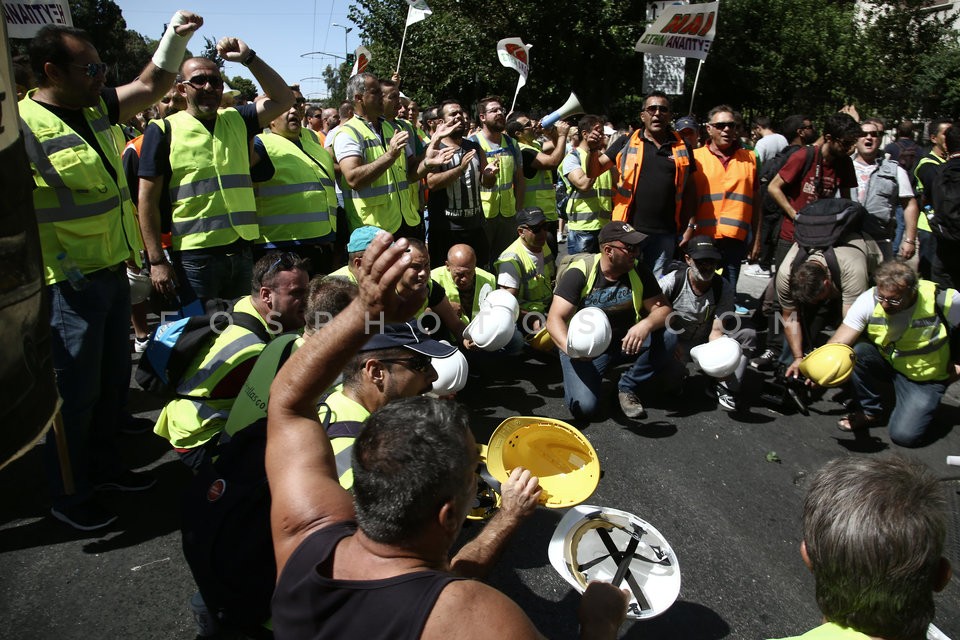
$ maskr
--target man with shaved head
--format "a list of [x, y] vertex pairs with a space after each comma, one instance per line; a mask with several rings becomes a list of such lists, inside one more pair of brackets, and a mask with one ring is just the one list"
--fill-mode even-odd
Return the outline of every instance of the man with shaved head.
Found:
[[466, 244], [456, 244], [449, 249], [444, 267], [432, 271], [431, 277], [444, 288], [449, 302], [464, 323], [469, 323], [479, 310], [482, 292], [496, 290], [496, 277], [488, 271], [477, 267], [477, 257], [473, 248]]

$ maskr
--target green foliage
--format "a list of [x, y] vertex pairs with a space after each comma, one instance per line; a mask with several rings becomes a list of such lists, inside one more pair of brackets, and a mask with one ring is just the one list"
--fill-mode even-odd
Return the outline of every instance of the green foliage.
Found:
[[248, 101], [254, 100], [258, 94], [258, 89], [254, 82], [241, 76], [235, 76], [230, 79], [225, 79], [230, 88], [239, 91], [242, 98]]
[[209, 36], [204, 36], [205, 47], [199, 55], [199, 57], [204, 57], [214, 61], [221, 70], [224, 68], [225, 62], [223, 58], [219, 54], [216, 47], [217, 41]]
[[[927, 0], [867, 0], [859, 5], [851, 0], [725, 0], [721, 3], [716, 41], [702, 69], [693, 111], [702, 114], [717, 104], [729, 103], [749, 116], [763, 114], [778, 118], [802, 111], [818, 119], [849, 103], [856, 104], [861, 115], [881, 115], [890, 121], [902, 117], [924, 118], [960, 112], [960, 47], [951, 20], [933, 19], [922, 8]], [[531, 72], [526, 86], [520, 90], [516, 108], [540, 114], [555, 110], [574, 90], [587, 110], [621, 121], [636, 119], [641, 101], [643, 56], [632, 49], [645, 28], [646, 2], [639, 0], [595, 0], [589, 3], [543, 2], [532, 0], [503, 0], [495, 10], [477, 0], [431, 0], [432, 16], [409, 27], [400, 68], [404, 91], [425, 107], [454, 96], [472, 110], [478, 98], [492, 93], [502, 95], [509, 105], [517, 84], [517, 72], [499, 65], [494, 44], [503, 37], [519, 37], [531, 45]], [[388, 77], [395, 71], [407, 10], [405, 0], [355, 0], [349, 18], [361, 28], [361, 39], [372, 52], [371, 72]], [[686, 93], [675, 100], [675, 112], [687, 111], [698, 61], [687, 60]], [[330, 67], [328, 87], [342, 91], [344, 71]]]

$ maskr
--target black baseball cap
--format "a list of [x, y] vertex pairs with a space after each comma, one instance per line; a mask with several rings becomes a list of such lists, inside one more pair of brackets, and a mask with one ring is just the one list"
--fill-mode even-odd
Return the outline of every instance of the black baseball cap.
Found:
[[600, 230], [598, 239], [600, 244], [604, 244], [612, 241], [617, 240], [629, 245], [636, 245], [646, 239], [647, 235], [640, 232], [633, 228], [630, 224], [620, 221], [610, 221]]
[[546, 221], [545, 215], [542, 209], [538, 207], [531, 207], [519, 210], [516, 215], [516, 223], [518, 227], [524, 226], [529, 227], [535, 226]]
[[713, 238], [702, 235], [696, 235], [687, 244], [684, 250], [685, 254], [690, 256], [694, 260], [713, 260], [719, 262], [722, 257], [721, 253], [715, 246]]

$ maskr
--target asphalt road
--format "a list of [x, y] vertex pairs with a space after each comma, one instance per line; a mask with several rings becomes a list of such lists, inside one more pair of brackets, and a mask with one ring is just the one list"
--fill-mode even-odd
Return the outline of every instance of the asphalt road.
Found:
[[[945, 455], [960, 454], [960, 393], [952, 387], [938, 415], [939, 439], [920, 450], [904, 450], [891, 444], [883, 427], [854, 438], [835, 429], [841, 406], [824, 398], [813, 405], [809, 418], [760, 403], [739, 416], [723, 412], [706, 396], [704, 376], [693, 376], [681, 397], [664, 398], [652, 388], [644, 396], [650, 417], [640, 423], [624, 418], [617, 409], [615, 381], [606, 386], [611, 418], [582, 427], [599, 454], [604, 477], [588, 503], [624, 509], [650, 522], [668, 539], [677, 555], [682, 575], [681, 597], [658, 619], [624, 624], [622, 638], [774, 638], [798, 634], [820, 624], [813, 583], [799, 556], [801, 505], [807, 478], [826, 461], [839, 456], [874, 456], [897, 452], [921, 459], [942, 477], [951, 515], [946, 555], [960, 568], [960, 470], [945, 466]], [[103, 494], [104, 502], [122, 517], [107, 533], [79, 533], [49, 518], [39, 449], [35, 449], [0, 473], [0, 638], [81, 639], [105, 638], [184, 639], [196, 637], [187, 602], [195, 590], [180, 548], [179, 496], [190, 474], [158, 436], [126, 436], [123, 444], [129, 465], [153, 470], [160, 479], [154, 490], [140, 494]], [[575, 637], [578, 596], [549, 564], [546, 546], [563, 512], [540, 509], [521, 529], [489, 581], [517, 601], [547, 637]], [[532, 357], [522, 363], [473, 377], [459, 398], [472, 412], [477, 439], [483, 442], [502, 420], [513, 415], [538, 415], [566, 419], [558, 360]], [[949, 637], [960, 640], [960, 587], [956, 578], [937, 599], [936, 626]], [[133, 388], [130, 406], [138, 416], [156, 418], [159, 401]], [[744, 278], [740, 289], [755, 296], [766, 282]], [[471, 536], [480, 524], [464, 529]], [[767, 460], [774, 451], [780, 461]]]

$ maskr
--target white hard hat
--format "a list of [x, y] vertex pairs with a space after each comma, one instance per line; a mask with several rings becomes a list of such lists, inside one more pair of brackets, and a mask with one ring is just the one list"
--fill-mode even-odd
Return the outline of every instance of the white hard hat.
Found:
[[727, 336], [722, 337], [694, 347], [690, 350], [690, 356], [694, 363], [708, 375], [717, 378], [726, 378], [735, 372], [742, 356], [742, 348], [737, 341]]
[[567, 335], [567, 354], [572, 358], [594, 358], [605, 352], [609, 346], [612, 338], [612, 329], [608, 317], [601, 309], [594, 307], [586, 307], [575, 314], [569, 324]]
[[498, 289], [489, 292], [480, 302], [481, 309], [492, 307], [502, 307], [509, 310], [513, 318], [514, 323], [518, 320], [520, 311], [518, 301], [516, 297], [508, 291], [504, 289]]
[[133, 305], [141, 303], [147, 300], [151, 293], [152, 289], [151, 278], [129, 268], [128, 267], [127, 272], [130, 289], [131, 304]]
[[482, 309], [467, 326], [463, 335], [474, 342], [480, 349], [491, 352], [496, 351], [506, 346], [512, 338], [516, 329], [514, 320], [509, 310], [499, 306]]
[[631, 597], [626, 616], [635, 619], [648, 619], [658, 616], [671, 607], [678, 597], [681, 585], [681, 575], [676, 555], [666, 540], [652, 525], [632, 514], [617, 509], [588, 505], [579, 505], [570, 509], [557, 526], [548, 546], [548, 555], [555, 570], [582, 594], [591, 580], [612, 583], [614, 587], [630, 589]]
[[[431, 358], [432, 365], [439, 377], [433, 383], [431, 391], [440, 397], [461, 391], [467, 383], [469, 368], [465, 356], [458, 350], [448, 357], [444, 358]], [[440, 340], [445, 344], [449, 344], [446, 340]]]

